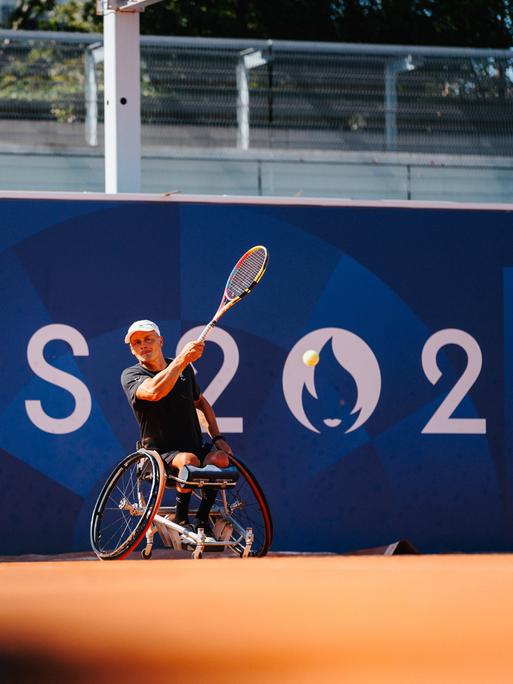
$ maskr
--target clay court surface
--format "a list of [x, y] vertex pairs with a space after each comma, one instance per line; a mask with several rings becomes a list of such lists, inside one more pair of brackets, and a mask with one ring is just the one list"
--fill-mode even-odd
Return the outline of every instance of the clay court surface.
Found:
[[391, 556], [300, 556], [276, 554], [263, 559], [207, 558], [200, 560], [162, 558], [113, 562], [81, 560], [0, 563], [0, 678], [2, 682], [106, 682], [129, 681], [168, 682], [421, 682], [504, 683], [513, 681], [513, 555]]

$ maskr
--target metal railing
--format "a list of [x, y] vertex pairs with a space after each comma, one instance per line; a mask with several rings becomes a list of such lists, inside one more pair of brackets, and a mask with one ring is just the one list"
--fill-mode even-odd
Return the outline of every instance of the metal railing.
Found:
[[[141, 109], [144, 144], [197, 147], [304, 149], [348, 151], [390, 151], [438, 154], [513, 156], [513, 53], [506, 50], [365, 45], [155, 37], [141, 37]], [[103, 112], [102, 34], [89, 34], [12, 31], [0, 31], [0, 141], [27, 141], [27, 121], [39, 143], [57, 145], [98, 144]]]

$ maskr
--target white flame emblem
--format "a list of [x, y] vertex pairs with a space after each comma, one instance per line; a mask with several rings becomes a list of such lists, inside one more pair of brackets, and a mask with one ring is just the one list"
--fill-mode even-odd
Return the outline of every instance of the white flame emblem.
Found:
[[[353, 378], [357, 388], [357, 401], [350, 415], [359, 414], [354, 422], [344, 433], [349, 433], [361, 427], [372, 414], [378, 402], [381, 389], [381, 374], [377, 360], [372, 350], [360, 337], [349, 331], [338, 328], [322, 328], [307, 334], [296, 343], [290, 352], [284, 365], [283, 378], [283, 389], [286, 402], [293, 415], [303, 426], [312, 431], [320, 433], [310, 422], [305, 412], [302, 401], [303, 386], [306, 387], [311, 396], [318, 400], [315, 384], [315, 367], [305, 366], [301, 360], [305, 350], [314, 349], [320, 352], [326, 343], [331, 339], [334, 354], [337, 361]], [[323, 422], [329, 427], [335, 427], [340, 424], [340, 420], [327, 419]]]

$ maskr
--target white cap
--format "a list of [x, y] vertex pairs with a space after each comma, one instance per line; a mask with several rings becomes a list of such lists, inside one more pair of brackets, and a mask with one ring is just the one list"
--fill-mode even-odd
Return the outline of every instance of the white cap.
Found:
[[124, 339], [125, 343], [129, 344], [131, 335], [136, 332], [141, 331], [141, 332], [148, 331], [155, 331], [160, 337], [160, 332], [159, 328], [156, 323], [149, 320], [144, 319], [142, 320], [138, 320], [131, 324]]

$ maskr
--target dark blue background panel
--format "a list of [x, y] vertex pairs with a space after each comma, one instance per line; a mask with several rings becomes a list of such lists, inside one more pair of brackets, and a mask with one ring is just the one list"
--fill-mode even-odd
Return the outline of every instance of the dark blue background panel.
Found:
[[[119, 199], [75, 198], [1, 199], [0, 290], [4, 326], [0, 373], [0, 517], [0, 554], [63, 552], [88, 548], [88, 526], [93, 504], [110, 469], [136, 445], [137, 427], [119, 383], [120, 373], [134, 360], [123, 340], [127, 325], [141, 317], [159, 322], [167, 355], [174, 356], [180, 339], [208, 321], [217, 308], [228, 273], [243, 250], [264, 243], [270, 251], [269, 270], [252, 295], [228, 312], [207, 342], [204, 356], [196, 364], [198, 382], [210, 400], [235, 451], [254, 471], [267, 494], [275, 522], [275, 550], [346, 552], [407, 538], [422, 552], [511, 550], [513, 538], [512, 469], [513, 428], [513, 212], [501, 208], [393, 206], [362, 206], [350, 203], [213, 201], [187, 198], [168, 200], [125, 198]], [[321, 362], [314, 368], [303, 366], [301, 356], [307, 345], [318, 346]], [[47, 365], [62, 382], [41, 377], [40, 364]], [[44, 418], [40, 425], [29, 411], [36, 401]], [[39, 366], [26, 356], [29, 343], [35, 345]], [[76, 354], [73, 345], [78, 338], [87, 353]]]

